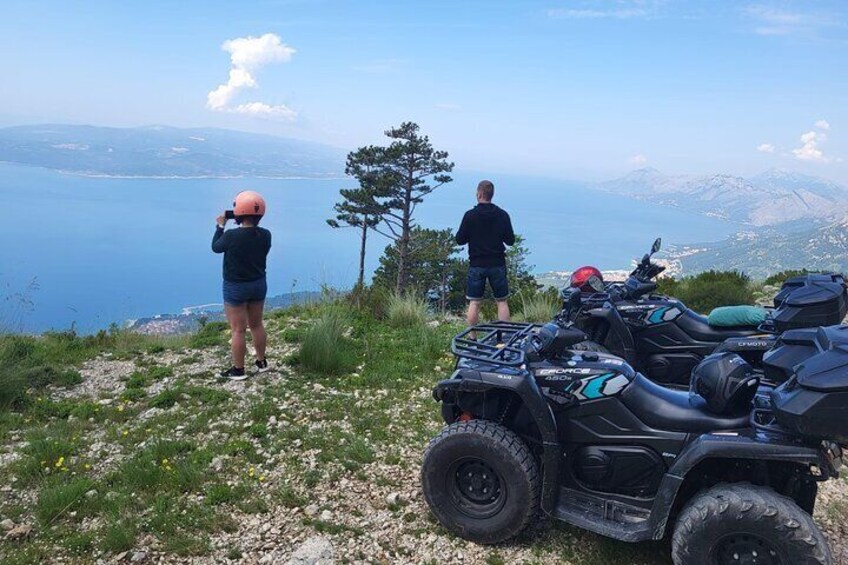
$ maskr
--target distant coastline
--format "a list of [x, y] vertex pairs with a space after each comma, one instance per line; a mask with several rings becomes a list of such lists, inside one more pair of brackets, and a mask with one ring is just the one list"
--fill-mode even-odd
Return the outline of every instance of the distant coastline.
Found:
[[62, 169], [47, 166], [0, 159], [0, 165], [9, 165], [25, 167], [50, 171], [65, 175], [87, 178], [110, 179], [128, 179], [171, 180], [198, 180], [207, 179], [211, 180], [244, 179], [287, 180], [303, 180], [330, 181], [343, 180], [347, 177], [343, 175], [301, 176], [246, 175], [125, 175], [121, 175]]

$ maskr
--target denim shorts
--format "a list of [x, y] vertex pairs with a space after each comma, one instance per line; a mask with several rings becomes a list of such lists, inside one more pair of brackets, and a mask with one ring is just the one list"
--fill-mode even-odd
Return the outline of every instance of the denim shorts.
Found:
[[509, 291], [506, 266], [488, 267], [478, 267], [470, 266], [468, 272], [466, 299], [471, 300], [482, 300], [484, 296], [486, 283], [488, 281], [496, 301], [500, 301], [508, 299]]
[[228, 305], [237, 306], [250, 302], [261, 301], [265, 300], [267, 292], [267, 286], [266, 277], [261, 278], [253, 281], [241, 282], [237, 282], [224, 280], [223, 285], [223, 295], [224, 303]]

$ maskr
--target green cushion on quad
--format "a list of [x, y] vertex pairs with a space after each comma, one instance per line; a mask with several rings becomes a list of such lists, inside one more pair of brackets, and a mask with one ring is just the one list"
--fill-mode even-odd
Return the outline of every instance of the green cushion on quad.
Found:
[[708, 324], [711, 326], [723, 327], [744, 326], [757, 326], [766, 320], [767, 314], [767, 310], [761, 307], [744, 305], [737, 306], [726, 306], [713, 309], [708, 316]]

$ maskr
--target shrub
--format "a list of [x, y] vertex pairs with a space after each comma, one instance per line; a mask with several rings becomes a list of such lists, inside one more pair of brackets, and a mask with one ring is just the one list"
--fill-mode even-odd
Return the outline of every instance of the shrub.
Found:
[[304, 332], [299, 359], [302, 366], [319, 373], [330, 375], [340, 374], [349, 370], [353, 366], [352, 346], [345, 334], [350, 324], [350, 316], [343, 308], [336, 306], [325, 307], [323, 314]]
[[398, 328], [419, 326], [426, 323], [428, 316], [428, 308], [426, 300], [412, 293], [400, 294], [395, 293], [388, 296], [386, 307], [386, 315], [388, 323], [392, 326]]
[[809, 271], [806, 269], [795, 270], [789, 269], [791, 270], [786, 270], [773, 274], [766, 278], [763, 284], [768, 285], [780, 286], [788, 279], [797, 276], [811, 274], [819, 271]]
[[706, 314], [716, 307], [734, 305], [753, 304], [755, 299], [753, 286], [749, 277], [743, 273], [736, 271], [717, 271], [711, 270], [675, 281], [665, 278], [660, 280], [659, 291], [679, 299], [691, 309]]

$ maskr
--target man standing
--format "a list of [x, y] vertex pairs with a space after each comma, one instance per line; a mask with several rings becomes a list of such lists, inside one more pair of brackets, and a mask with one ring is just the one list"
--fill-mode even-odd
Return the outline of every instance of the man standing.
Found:
[[497, 303], [499, 321], [508, 321], [510, 316], [507, 300], [509, 293], [505, 254], [505, 244], [511, 246], [516, 242], [509, 214], [492, 203], [494, 192], [494, 184], [488, 180], [481, 180], [477, 188], [477, 206], [466, 212], [456, 235], [456, 242], [460, 245], [468, 244], [470, 264], [468, 274], [466, 296], [469, 302], [467, 321], [470, 326], [477, 324], [487, 280]]

